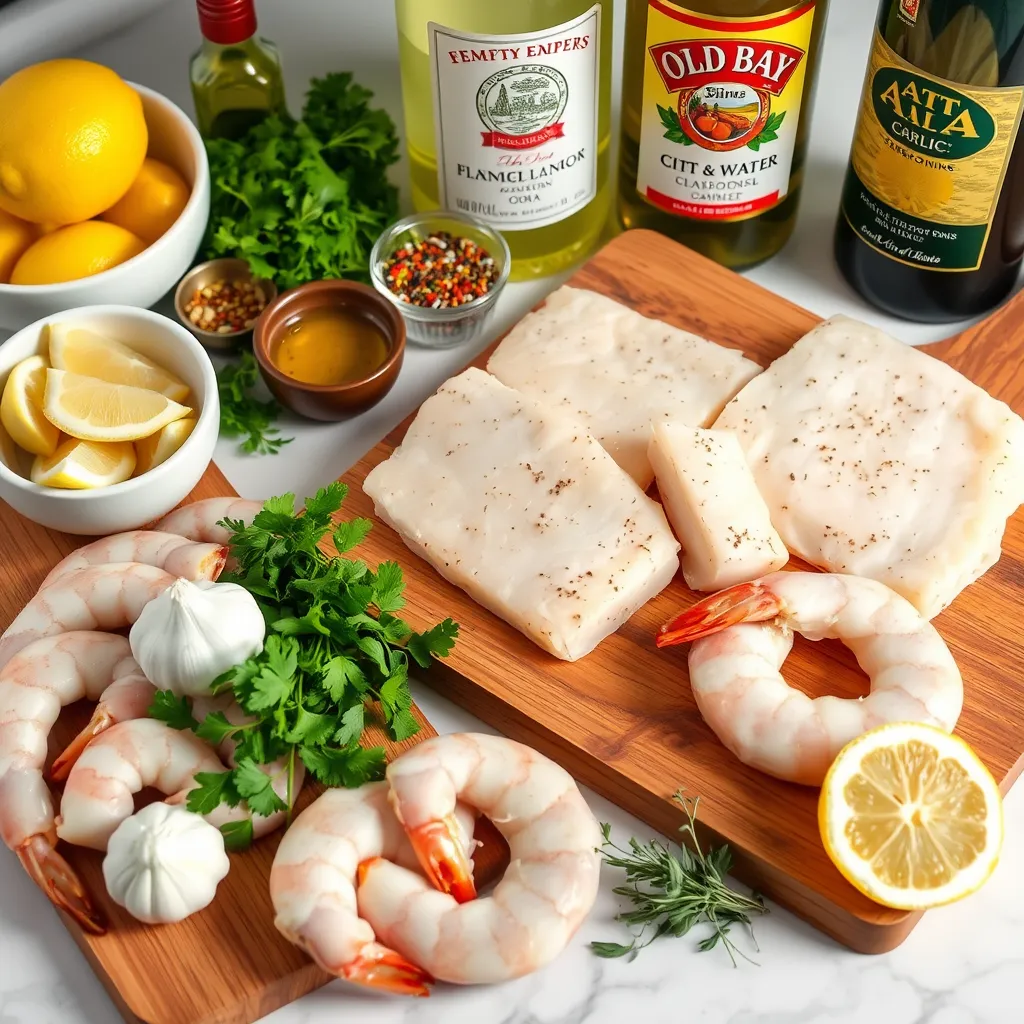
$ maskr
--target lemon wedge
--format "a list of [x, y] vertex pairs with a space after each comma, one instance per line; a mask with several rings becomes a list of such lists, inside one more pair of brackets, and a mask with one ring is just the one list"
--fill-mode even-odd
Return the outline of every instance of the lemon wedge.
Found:
[[0, 460], [9, 470], [22, 476], [20, 450], [0, 421]]
[[43, 410], [47, 419], [66, 434], [84, 440], [106, 442], [138, 440], [156, 432], [171, 422], [189, 415], [190, 409], [155, 391], [127, 385], [111, 383], [92, 377], [51, 368], [47, 370]]
[[189, 395], [189, 387], [182, 381], [127, 345], [86, 328], [64, 324], [54, 324], [49, 326], [49, 346], [51, 367], [93, 377], [108, 382], [153, 390], [177, 402], [185, 402]]
[[34, 455], [51, 455], [56, 448], [59, 438], [59, 430], [43, 415], [44, 393], [47, 365], [43, 356], [36, 355], [27, 358], [16, 365], [10, 373], [0, 401], [0, 421], [13, 441], [20, 447]]
[[955, 901], [975, 891], [986, 881], [997, 863], [1003, 836], [1002, 802], [994, 778], [962, 739], [921, 723], [896, 723], [878, 727], [852, 741], [841, 751], [825, 777], [819, 800], [819, 827], [826, 851], [841, 873], [860, 891], [882, 905], [903, 909], [922, 909]]
[[154, 434], [135, 442], [136, 458], [135, 476], [139, 476], [164, 462], [179, 449], [195, 428], [196, 420], [190, 416], [170, 423]]
[[133, 446], [130, 442], [101, 443], [68, 438], [61, 443], [53, 454], [47, 457], [37, 457], [31, 471], [31, 481], [44, 486], [67, 489], [94, 489], [122, 482], [130, 478], [135, 467], [136, 458]]

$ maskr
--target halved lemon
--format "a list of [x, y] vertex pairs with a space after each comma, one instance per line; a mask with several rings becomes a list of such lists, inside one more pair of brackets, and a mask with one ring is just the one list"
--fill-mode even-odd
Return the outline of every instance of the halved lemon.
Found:
[[43, 415], [44, 393], [47, 365], [44, 357], [37, 355], [26, 358], [16, 365], [10, 373], [0, 401], [0, 421], [13, 441], [23, 449], [35, 455], [50, 455], [56, 449], [59, 438], [59, 430]]
[[113, 383], [153, 390], [177, 402], [185, 402], [189, 395], [189, 387], [181, 380], [127, 345], [86, 328], [64, 324], [54, 324], [49, 326], [49, 346], [51, 367]]
[[903, 909], [922, 909], [955, 901], [977, 890], [987, 879], [997, 863], [1003, 837], [1002, 802], [995, 780], [968, 745], [962, 739], [921, 723], [895, 723], [876, 728], [855, 739], [841, 751], [825, 777], [819, 800], [819, 826], [825, 849], [841, 873], [860, 891], [882, 905]]
[[164, 462], [179, 449], [195, 428], [197, 420], [187, 417], [170, 423], [154, 434], [135, 442], [136, 458], [135, 476], [139, 476]]
[[69, 438], [63, 441], [50, 457], [37, 457], [31, 471], [32, 482], [49, 487], [68, 489], [93, 489], [119, 483], [130, 478], [135, 467], [136, 457], [133, 445], [129, 442], [100, 443]]
[[153, 390], [107, 382], [91, 377], [51, 368], [47, 370], [43, 410], [47, 419], [66, 434], [84, 440], [107, 442], [136, 440], [149, 436], [173, 421], [189, 415], [190, 409]]

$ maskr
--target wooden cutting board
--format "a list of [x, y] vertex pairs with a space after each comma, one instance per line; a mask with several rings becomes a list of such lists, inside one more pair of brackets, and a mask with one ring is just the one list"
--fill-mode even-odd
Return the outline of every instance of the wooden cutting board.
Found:
[[[585, 659], [570, 665], [546, 654], [513, 628], [481, 608], [406, 549], [395, 532], [378, 523], [361, 553], [372, 560], [399, 559], [405, 567], [414, 627], [451, 614], [463, 627], [455, 652], [426, 677], [437, 690], [509, 736], [547, 753], [584, 783], [665, 834], [675, 834], [683, 819], [671, 796], [678, 787], [701, 797], [699, 819], [710, 842], [728, 841], [736, 856], [735, 875], [854, 950], [879, 954], [904, 941], [922, 915], [882, 908], [855, 891], [830, 863], [820, 843], [816, 821], [817, 790], [781, 782], [740, 764], [719, 742], [700, 717], [688, 684], [685, 647], [657, 651], [653, 642], [657, 627], [696, 600], [678, 575], [674, 583]], [[658, 234], [637, 229], [615, 238], [568, 282], [601, 292], [639, 311], [733, 347], [766, 366], [815, 325], [819, 318]], [[966, 703], [956, 731], [974, 747], [1006, 792], [1024, 765], [1024, 687], [1020, 680], [1020, 616], [1024, 601], [1024, 511], [1008, 523], [1001, 561], [935, 621], [962, 669]], [[1024, 297], [1023, 292], [984, 323], [927, 350], [1024, 414]], [[853, 697], [867, 692], [866, 682], [849, 651], [834, 641], [811, 644], [799, 638], [785, 668], [787, 679], [808, 693]], [[372, 505], [359, 486], [371, 468], [387, 457], [404, 435], [407, 420], [342, 478], [352, 486], [348, 514], [372, 515]], [[484, 366], [490, 349], [473, 364]]]
[[[427, 674], [433, 687], [500, 730], [549, 754], [585, 783], [664, 833], [674, 834], [682, 819], [670, 796], [679, 787], [701, 796], [700, 821], [707, 841], [728, 841], [736, 854], [736, 875], [859, 952], [882, 952], [900, 944], [921, 916], [883, 909], [861, 896], [841, 878], [822, 852], [815, 822], [816, 791], [775, 781], [736, 762], [704, 724], [690, 695], [684, 650], [657, 651], [652, 642], [657, 625], [695, 600], [679, 579], [585, 660], [571, 665], [546, 655], [516, 631], [476, 605], [405, 548], [395, 533], [378, 521], [358, 553], [370, 563], [393, 557], [406, 569], [409, 622], [420, 628], [450, 614], [462, 624], [461, 637], [451, 658]], [[175, 926], [148, 929], [101, 897], [114, 925], [104, 938], [86, 936], [64, 920], [127, 1022], [154, 1024], [246, 1024], [330, 980], [274, 931], [266, 881], [277, 843], [273, 836], [237, 857], [211, 908]], [[817, 317], [654, 233], [634, 231], [618, 237], [576, 274], [571, 283], [603, 292], [639, 311], [736, 347], [766, 365], [815, 324]], [[963, 670], [967, 699], [958, 727], [1007, 790], [1024, 765], [1024, 688], [1018, 681], [1019, 649], [1015, 625], [1024, 597], [1024, 514], [1009, 523], [1002, 561], [936, 621]], [[1024, 376], [1016, 372], [1024, 351], [1024, 293], [983, 324], [930, 350], [1019, 411], [1024, 410]], [[0, 560], [7, 584], [0, 592], [0, 629], [5, 628], [57, 560], [82, 541], [31, 525], [0, 502]], [[860, 694], [867, 689], [852, 659], [840, 645], [798, 643], [786, 665], [789, 679], [810, 693]], [[374, 515], [359, 485], [371, 468], [387, 457], [405, 433], [403, 423], [342, 478], [352, 486], [344, 516]], [[98, 853], [61, 847], [95, 893], [103, 893]], [[89, 709], [73, 708], [62, 717], [51, 738], [51, 755], [84, 725]], [[476, 862], [484, 880], [500, 871], [506, 853], [490, 831]], [[188, 500], [234, 492], [213, 465]], [[346, 1001], [338, 994], [339, 1019], [345, 1020]], [[423, 739], [434, 732], [420, 715]]]
[[[151, 927], [139, 923], [108, 898], [101, 874], [102, 853], [60, 843], [60, 850], [85, 882], [111, 923], [106, 936], [86, 935], [67, 915], [60, 916], [128, 1024], [247, 1024], [333, 980], [275, 930], [267, 880], [281, 834], [264, 838], [243, 854], [231, 854], [231, 868], [210, 907], [179, 924]], [[33, 595], [48, 571], [75, 547], [90, 540], [56, 533], [25, 520], [0, 501], [0, 558], [4, 585], [0, 590], [0, 633]], [[507, 846], [486, 821], [476, 832], [485, 845], [474, 856], [480, 881], [494, 879], [507, 862]], [[92, 708], [85, 703], [67, 708], [50, 734], [50, 758], [62, 749], [86, 723]], [[390, 757], [436, 734], [417, 707], [412, 708], [422, 730], [410, 740], [396, 745], [376, 726], [368, 730], [369, 745], [383, 743]], [[213, 464], [185, 502], [235, 493]], [[297, 806], [305, 807], [323, 788], [307, 782]], [[345, 1020], [345, 1002], [339, 995], [339, 1018]]]

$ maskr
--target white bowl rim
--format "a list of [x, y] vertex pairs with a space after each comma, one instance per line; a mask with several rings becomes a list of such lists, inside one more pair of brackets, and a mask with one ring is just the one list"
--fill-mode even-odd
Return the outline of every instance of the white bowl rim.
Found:
[[127, 81], [128, 85], [157, 104], [164, 106], [181, 121], [195, 157], [196, 170], [189, 200], [179, 216], [163, 235], [136, 255], [125, 261], [100, 273], [67, 281], [36, 285], [14, 285], [0, 282], [0, 296], [42, 296], [55, 295], [73, 286], [100, 281], [116, 283], [116, 275], [127, 272], [150, 254], [154, 254], [171, 244], [174, 236], [186, 230], [185, 224], [189, 214], [193, 213], [203, 194], [208, 191], [209, 179], [209, 166], [205, 145], [194, 123], [182, 109], [164, 95], [142, 85]]
[[201, 425], [206, 423], [215, 415], [219, 418], [218, 384], [214, 367], [205, 349], [189, 331], [173, 319], [149, 309], [117, 304], [100, 304], [78, 307], [43, 317], [14, 333], [5, 341], [0, 343], [0, 357], [8, 344], [31, 332], [36, 333], [48, 324], [76, 316], [94, 315], [135, 317], [169, 329], [176, 339], [182, 342], [199, 365], [206, 393], [194, 430], [177, 451], [162, 463], [145, 473], [122, 482], [104, 487], [81, 490], [45, 487], [15, 473], [0, 460], [0, 480], [28, 494], [43, 496], [47, 500], [68, 504], [95, 499], [97, 495], [108, 496], [127, 496], [153, 483], [153, 474], [170, 472], [181, 463], [188, 448], [198, 437]]

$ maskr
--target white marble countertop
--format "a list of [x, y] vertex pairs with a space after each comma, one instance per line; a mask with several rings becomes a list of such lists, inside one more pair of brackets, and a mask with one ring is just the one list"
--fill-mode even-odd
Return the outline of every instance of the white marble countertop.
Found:
[[[984, 890], [959, 904], [931, 912], [899, 950], [871, 958], [850, 953], [778, 907], [756, 925], [759, 953], [741, 936], [740, 947], [758, 962], [733, 969], [724, 951], [696, 952], [697, 935], [657, 942], [632, 963], [598, 960], [587, 948], [592, 939], [623, 939], [626, 931], [614, 922], [616, 874], [606, 870], [600, 899], [590, 919], [561, 958], [547, 970], [509, 985], [472, 989], [439, 986], [429, 1000], [382, 999], [337, 982], [266, 1018], [274, 1024], [396, 1023], [619, 1024], [630, 1019], [652, 1024], [682, 1021], [743, 1024], [1015, 1024], [1022, 1019], [1021, 985], [1024, 980], [1024, 784], [1006, 800], [1007, 838], [1002, 862]], [[913, 344], [936, 340], [957, 328], [924, 328], [893, 321], [865, 307], [840, 279], [831, 258], [831, 237], [874, 16], [874, 0], [832, 0], [803, 203], [795, 236], [781, 255], [749, 274], [754, 280], [823, 315], [841, 311], [874, 321]], [[120, 1019], [87, 964], [40, 893], [28, 883], [14, 857], [0, 854], [0, 1024], [112, 1024]], [[261, 0], [261, 31], [282, 48], [291, 105], [297, 109], [309, 76], [350, 68], [401, 121], [393, 7], [389, 0]], [[282, 458], [239, 458], [228, 442], [220, 442], [216, 460], [241, 495], [261, 498], [290, 488], [303, 496], [341, 473], [474, 353], [462, 349], [444, 353], [410, 350], [399, 384], [382, 404], [353, 422], [327, 427], [288, 420], [283, 429], [297, 438]], [[189, 109], [186, 61], [198, 38], [193, 3], [170, 0], [154, 14], [79, 54], [112, 66], [126, 78], [154, 87]], [[439, 732], [481, 727], [479, 723], [427, 689], [418, 686], [415, 698]], [[558, 281], [509, 286], [500, 303], [495, 332], [510, 324]], [[650, 828], [590, 793], [597, 816], [612, 823], [617, 838], [652, 836]], [[616, 19], [617, 52], [621, 52], [622, 0]], [[398, 166], [395, 181], [404, 180], [405, 166]]]

